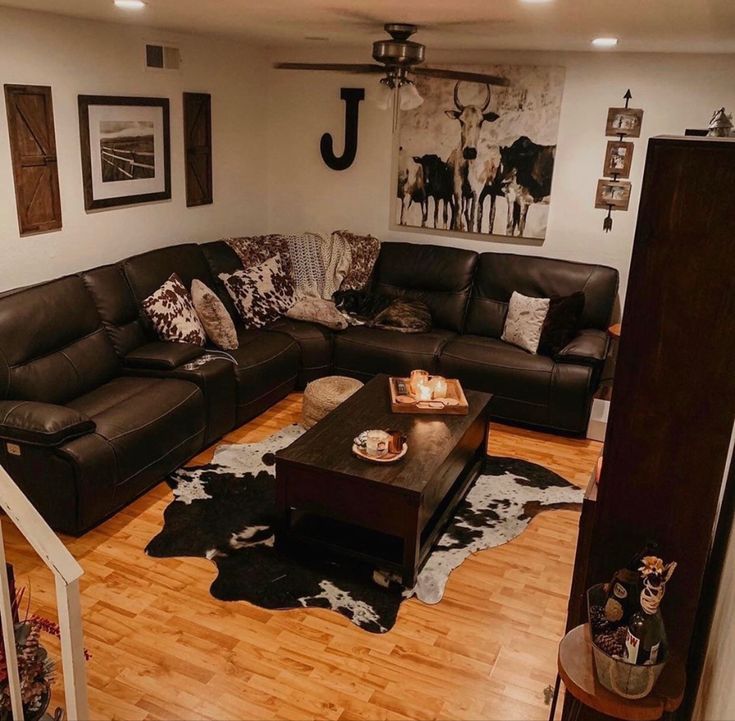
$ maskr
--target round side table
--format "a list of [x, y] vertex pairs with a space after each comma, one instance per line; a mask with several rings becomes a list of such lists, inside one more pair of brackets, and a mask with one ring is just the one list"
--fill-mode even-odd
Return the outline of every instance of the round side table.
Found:
[[587, 706], [599, 712], [624, 721], [657, 721], [678, 708], [682, 701], [685, 687], [685, 676], [683, 664], [678, 658], [672, 657], [666, 665], [651, 694], [643, 699], [629, 700], [612, 693], [599, 684], [594, 667], [591, 636], [589, 624], [582, 624], [571, 630], [560, 642], [558, 657], [558, 674], [550, 711], [550, 721], [554, 718], [560, 685], [563, 680], [567, 692], [574, 700], [573, 718], [577, 719], [582, 705]]

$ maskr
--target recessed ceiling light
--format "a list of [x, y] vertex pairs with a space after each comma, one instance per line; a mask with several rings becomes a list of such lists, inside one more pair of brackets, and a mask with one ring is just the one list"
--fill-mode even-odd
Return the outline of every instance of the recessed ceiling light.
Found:
[[618, 38], [612, 37], [599, 37], [592, 40], [592, 45], [596, 47], [600, 47], [607, 48], [616, 46], [618, 43]]
[[131, 10], [136, 10], [143, 9], [147, 4], [141, 0], [114, 0], [115, 6], [122, 9]]
[[554, 0], [522, 0], [520, 1], [526, 4], [544, 4], [552, 2]]

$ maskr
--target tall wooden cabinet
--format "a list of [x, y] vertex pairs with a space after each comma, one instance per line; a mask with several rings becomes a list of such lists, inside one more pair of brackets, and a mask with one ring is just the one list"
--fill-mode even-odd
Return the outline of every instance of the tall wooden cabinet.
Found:
[[596, 502], [588, 507], [583, 523], [570, 608], [570, 626], [582, 621], [580, 595], [591, 584], [608, 579], [613, 571], [623, 565], [651, 538], [658, 540], [663, 558], [679, 562], [662, 607], [672, 647], [686, 656], [693, 635], [735, 417], [735, 140], [662, 137], [650, 140], [638, 216], [601, 477]]

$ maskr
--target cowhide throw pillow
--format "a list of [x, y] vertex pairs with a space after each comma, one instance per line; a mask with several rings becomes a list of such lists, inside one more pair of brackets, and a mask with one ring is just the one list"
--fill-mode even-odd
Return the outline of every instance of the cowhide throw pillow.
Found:
[[347, 242], [350, 248], [351, 260], [350, 268], [342, 282], [340, 290], [363, 290], [368, 286], [372, 277], [373, 270], [380, 251], [380, 241], [371, 235], [360, 236], [345, 230], [340, 230], [333, 233], [339, 240]]
[[286, 269], [285, 264], [280, 255], [276, 255], [257, 266], [227, 274], [219, 275], [232, 299], [246, 327], [253, 329], [263, 327], [275, 321], [292, 307], [295, 301], [293, 279]]
[[164, 341], [188, 343], [204, 346], [206, 342], [206, 335], [195, 309], [190, 294], [178, 276], [174, 272], [162, 286], [142, 302], [143, 309], [160, 339]]
[[573, 340], [580, 328], [585, 302], [585, 294], [580, 290], [568, 296], [551, 298], [548, 313], [544, 322], [538, 349], [538, 353], [552, 357], [556, 355]]
[[501, 339], [506, 342], [513, 344], [533, 354], [537, 353], [543, 325], [549, 309], [550, 299], [546, 298], [534, 298], [523, 295], [517, 292], [512, 293]]
[[347, 328], [349, 324], [345, 317], [335, 306], [334, 302], [319, 298], [301, 298], [286, 313], [286, 317], [296, 320], [310, 322], [324, 326], [333, 330], [343, 330]]
[[223, 350], [236, 350], [239, 346], [237, 332], [233, 321], [228, 311], [218, 296], [205, 284], [197, 279], [192, 281], [191, 294], [194, 307], [206, 334], [214, 345]]

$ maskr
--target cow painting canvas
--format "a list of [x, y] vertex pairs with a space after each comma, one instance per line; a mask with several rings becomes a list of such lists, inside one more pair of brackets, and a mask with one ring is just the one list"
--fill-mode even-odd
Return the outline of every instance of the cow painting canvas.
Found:
[[419, 77], [415, 84], [424, 101], [417, 109], [400, 112], [394, 182], [395, 196], [391, 222], [394, 228], [438, 229], [448, 235], [475, 234], [545, 239], [547, 227], [564, 79], [564, 68], [556, 67], [499, 65], [495, 66], [452, 66], [456, 69], [500, 75], [510, 79], [508, 88], [468, 82]]

